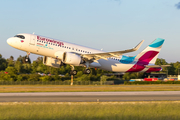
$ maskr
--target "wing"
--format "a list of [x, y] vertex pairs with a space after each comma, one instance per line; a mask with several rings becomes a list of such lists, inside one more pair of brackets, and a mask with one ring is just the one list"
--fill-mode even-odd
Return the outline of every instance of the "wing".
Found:
[[91, 59], [95, 60], [102, 59], [106, 59], [110, 57], [118, 57], [123, 54], [126, 53], [137, 51], [140, 47], [144, 41], [143, 39], [137, 46], [131, 49], [124, 50], [120, 51], [108, 52], [101, 53], [89, 54], [82, 54], [82, 57], [88, 59], [89, 60], [93, 60]]
[[153, 68], [166, 67], [171, 67], [171, 65], [146, 65], [145, 67], [149, 68]]

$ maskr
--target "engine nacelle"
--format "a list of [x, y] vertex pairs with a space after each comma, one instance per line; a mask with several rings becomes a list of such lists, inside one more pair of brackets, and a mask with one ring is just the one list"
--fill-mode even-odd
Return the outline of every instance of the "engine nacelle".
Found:
[[64, 52], [60, 51], [56, 51], [58, 52], [54, 52], [56, 53], [54, 54], [57, 59], [63, 60], [63, 58]]
[[80, 65], [80, 64], [82, 60], [81, 56], [73, 53], [65, 52], [63, 55], [63, 63], [72, 65], [76, 66]]
[[62, 63], [60, 59], [56, 59], [51, 57], [44, 56], [43, 60], [43, 64], [49, 66], [56, 67], [54, 68], [59, 68], [62, 64]]

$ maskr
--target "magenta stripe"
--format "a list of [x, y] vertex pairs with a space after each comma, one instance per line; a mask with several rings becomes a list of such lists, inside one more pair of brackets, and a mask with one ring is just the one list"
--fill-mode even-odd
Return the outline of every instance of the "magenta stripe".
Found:
[[145, 72], [148, 73], [153, 72], [157, 72], [161, 71], [162, 68], [150, 68]]
[[151, 60], [160, 52], [157, 51], [150, 51], [146, 52], [142, 57], [140, 57], [137, 64], [140, 63], [138, 64], [143, 63], [143, 65], [148, 65]]
[[126, 72], [138, 72], [144, 69], [145, 68], [144, 65], [148, 65], [151, 60], [160, 52], [157, 51], [150, 51], [146, 52], [143, 56], [141, 56], [136, 64], [131, 68]]

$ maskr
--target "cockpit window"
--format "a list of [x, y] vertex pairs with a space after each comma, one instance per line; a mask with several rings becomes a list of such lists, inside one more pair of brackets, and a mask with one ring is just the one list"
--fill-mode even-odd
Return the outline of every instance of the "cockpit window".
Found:
[[24, 39], [26, 38], [22, 35], [16, 35], [13, 37], [17, 37], [23, 39]]

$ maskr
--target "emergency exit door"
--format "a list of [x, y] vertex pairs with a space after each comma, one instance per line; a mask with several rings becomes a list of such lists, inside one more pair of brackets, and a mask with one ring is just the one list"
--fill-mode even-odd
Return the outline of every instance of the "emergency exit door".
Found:
[[35, 35], [31, 35], [30, 40], [30, 45], [35, 45], [36, 36]]

